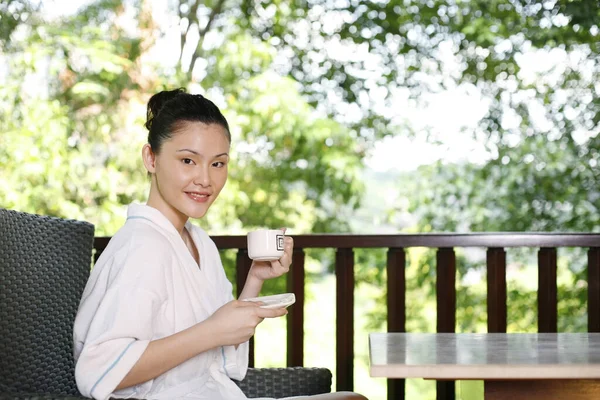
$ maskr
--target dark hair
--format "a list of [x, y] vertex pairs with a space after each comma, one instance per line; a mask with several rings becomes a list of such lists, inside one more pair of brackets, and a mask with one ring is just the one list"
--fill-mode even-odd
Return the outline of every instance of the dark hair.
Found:
[[170, 138], [188, 122], [201, 122], [207, 124], [217, 124], [221, 126], [225, 129], [228, 141], [231, 142], [231, 137], [227, 121], [219, 109], [213, 102], [198, 94], [187, 94], [184, 88], [179, 88], [174, 90], [160, 92], [155, 94], [149, 99], [147, 107], [147, 119], [145, 126], [149, 131], [148, 138], [148, 142], [155, 153], [159, 153], [163, 143]]

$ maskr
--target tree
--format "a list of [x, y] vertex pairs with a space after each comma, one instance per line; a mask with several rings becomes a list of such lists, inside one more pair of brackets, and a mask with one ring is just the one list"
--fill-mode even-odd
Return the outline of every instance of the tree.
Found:
[[[110, 22], [105, 11], [109, 9], [118, 12], [118, 3], [105, 1], [85, 9], [78, 16], [52, 21], [43, 20], [40, 10], [26, 6], [16, 8], [29, 16], [14, 19], [22, 22], [9, 37], [3, 37], [5, 52], [1, 55], [9, 62], [7, 74], [0, 89], [2, 144], [0, 151], [0, 196], [4, 207], [68, 218], [84, 219], [95, 223], [99, 235], [114, 231], [120, 222], [118, 214], [122, 204], [142, 197], [144, 175], [136, 162], [131, 162], [131, 157], [118, 151], [119, 146], [125, 148], [138, 141], [119, 125], [128, 118], [126, 110], [132, 98], [126, 95], [139, 86], [132, 78], [137, 68], [135, 55], [140, 53], [140, 40], [123, 36], [121, 41], [110, 41], [110, 34], [123, 34], [122, 27]], [[92, 26], [83, 21], [92, 21]]]
[[[122, 222], [122, 205], [145, 198], [146, 182], [141, 164], [130, 152], [143, 144], [145, 134], [141, 128], [145, 112], [142, 107], [150, 94], [163, 87], [189, 86], [179, 71], [169, 71], [150, 56], [152, 47], [161, 34], [161, 28], [153, 21], [151, 3], [143, 1], [125, 4], [120, 1], [104, 0], [83, 7], [76, 12], [53, 21], [43, 20], [41, 11], [27, 8], [33, 14], [23, 19], [27, 2], [18, 2], [23, 7], [9, 8], [17, 25], [2, 39], [11, 63], [2, 93], [4, 131], [8, 132], [0, 157], [3, 174], [1, 188], [5, 206], [32, 212], [89, 220], [97, 225], [99, 234], [112, 233]], [[357, 202], [360, 185], [355, 175], [362, 156], [342, 125], [316, 113], [298, 93], [298, 85], [269, 71], [274, 57], [267, 47], [240, 33], [228, 37], [228, 44], [201, 55], [207, 58], [219, 57], [219, 67], [208, 71], [199, 90], [217, 101], [232, 122], [234, 161], [228, 188], [205, 223], [216, 232], [255, 226], [291, 226], [298, 231], [347, 229], [343, 218], [336, 218], [332, 210], [352, 209]], [[17, 146], [32, 149], [19, 165], [13, 162]], [[37, 74], [40, 78], [40, 91], [28, 90], [28, 82]], [[135, 20], [127, 20], [127, 9], [133, 5], [137, 11]], [[251, 78], [240, 82], [238, 73]], [[42, 112], [52, 104], [52, 111]], [[23, 35], [14, 35], [19, 28]]]

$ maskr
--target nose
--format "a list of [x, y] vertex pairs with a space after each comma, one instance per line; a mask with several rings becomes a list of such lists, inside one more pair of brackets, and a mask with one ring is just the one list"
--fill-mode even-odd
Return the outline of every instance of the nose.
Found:
[[206, 187], [210, 186], [211, 179], [210, 176], [210, 168], [206, 167], [199, 167], [196, 175], [194, 179], [194, 184], [199, 186]]

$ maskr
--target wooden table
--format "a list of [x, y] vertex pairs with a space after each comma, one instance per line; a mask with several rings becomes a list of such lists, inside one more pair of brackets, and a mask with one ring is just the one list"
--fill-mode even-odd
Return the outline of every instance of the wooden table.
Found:
[[600, 399], [600, 333], [542, 333], [536, 334], [516, 333], [512, 334], [498, 333], [472, 334], [438, 333], [373, 333], [369, 335], [370, 371], [371, 377], [403, 378], [420, 378], [440, 380], [485, 380], [485, 398], [495, 400], [548, 399]]

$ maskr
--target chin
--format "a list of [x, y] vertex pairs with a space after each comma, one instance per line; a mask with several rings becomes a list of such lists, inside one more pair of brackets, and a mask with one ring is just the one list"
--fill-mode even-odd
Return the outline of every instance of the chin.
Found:
[[202, 209], [194, 208], [189, 209], [187, 213], [186, 214], [190, 217], [188, 218], [199, 219], [205, 216], [208, 210], [208, 207]]
[[203, 218], [206, 214], [206, 212], [197, 212], [195, 213], [191, 213], [189, 214], [189, 218], [194, 219], [199, 219]]
[[209, 201], [204, 203], [198, 203], [186, 198], [184, 202], [179, 203], [179, 210], [190, 218], [197, 219], [204, 217], [211, 206], [214, 200], [214, 198], [209, 199]]

